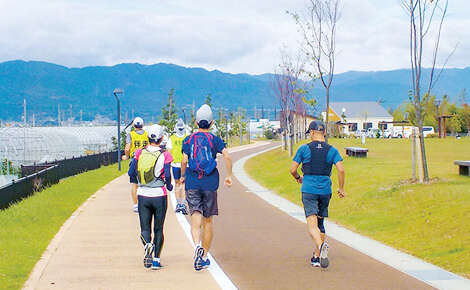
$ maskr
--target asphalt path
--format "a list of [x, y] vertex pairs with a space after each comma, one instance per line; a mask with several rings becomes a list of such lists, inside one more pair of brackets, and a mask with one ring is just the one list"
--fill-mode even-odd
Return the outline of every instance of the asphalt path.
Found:
[[[326, 289], [434, 289], [433, 287], [345, 245], [327, 236], [326, 240], [330, 245], [330, 266], [326, 269], [311, 267], [310, 260], [315, 245], [308, 234], [306, 225], [269, 204], [251, 192], [235, 179], [234, 185], [230, 188], [221, 186], [218, 193], [219, 211], [219, 216], [213, 218], [214, 236], [210, 252], [222, 269], [238, 289], [299, 289], [306, 288], [313, 289], [317, 288]], [[259, 147], [231, 153], [234, 162], [247, 155], [278, 145], [278, 143], [272, 143]], [[221, 156], [218, 166], [222, 178], [226, 175], [224, 161]], [[284, 169], [266, 167], [266, 170], [288, 170], [290, 163]], [[294, 184], [293, 179], [284, 181]]]

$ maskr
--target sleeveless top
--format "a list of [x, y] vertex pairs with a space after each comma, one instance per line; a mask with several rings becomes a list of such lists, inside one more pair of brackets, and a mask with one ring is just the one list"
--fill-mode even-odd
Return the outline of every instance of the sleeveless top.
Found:
[[131, 138], [130, 155], [131, 159], [133, 157], [137, 148], [143, 148], [149, 144], [147, 132], [145, 130], [143, 134], [138, 134], [137, 132], [133, 131], [131, 131], [130, 134]]

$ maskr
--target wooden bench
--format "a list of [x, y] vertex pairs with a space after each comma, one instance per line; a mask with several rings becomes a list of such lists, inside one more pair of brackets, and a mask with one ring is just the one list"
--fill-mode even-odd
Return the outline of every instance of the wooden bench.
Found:
[[462, 175], [470, 176], [469, 169], [470, 165], [470, 161], [454, 161], [455, 166], [456, 165], [459, 165], [459, 174]]
[[367, 157], [368, 148], [354, 147], [345, 147], [346, 153], [346, 155], [356, 157]]

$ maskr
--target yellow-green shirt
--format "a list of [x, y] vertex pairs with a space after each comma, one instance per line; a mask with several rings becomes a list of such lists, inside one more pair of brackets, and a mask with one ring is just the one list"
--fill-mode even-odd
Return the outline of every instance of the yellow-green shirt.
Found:
[[173, 157], [174, 160], [172, 161], [175, 163], [181, 163], [183, 155], [182, 153], [182, 149], [183, 141], [187, 136], [186, 134], [181, 137], [181, 138], [174, 134], [170, 136], [171, 144], [172, 144], [171, 153]]
[[146, 131], [145, 130], [143, 134], [138, 134], [137, 132], [133, 131], [131, 131], [130, 134], [131, 139], [130, 154], [131, 159], [134, 155], [137, 148], [143, 148], [149, 144], [148, 136]]

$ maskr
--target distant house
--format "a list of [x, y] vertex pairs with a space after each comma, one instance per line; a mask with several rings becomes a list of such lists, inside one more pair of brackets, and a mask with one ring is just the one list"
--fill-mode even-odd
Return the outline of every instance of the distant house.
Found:
[[330, 102], [329, 115], [329, 122], [339, 124], [344, 134], [348, 134], [360, 129], [370, 129], [368, 128], [384, 129], [391, 128], [392, 124], [378, 125], [382, 122], [393, 122], [393, 116], [390, 114], [381, 106], [376, 102]]

